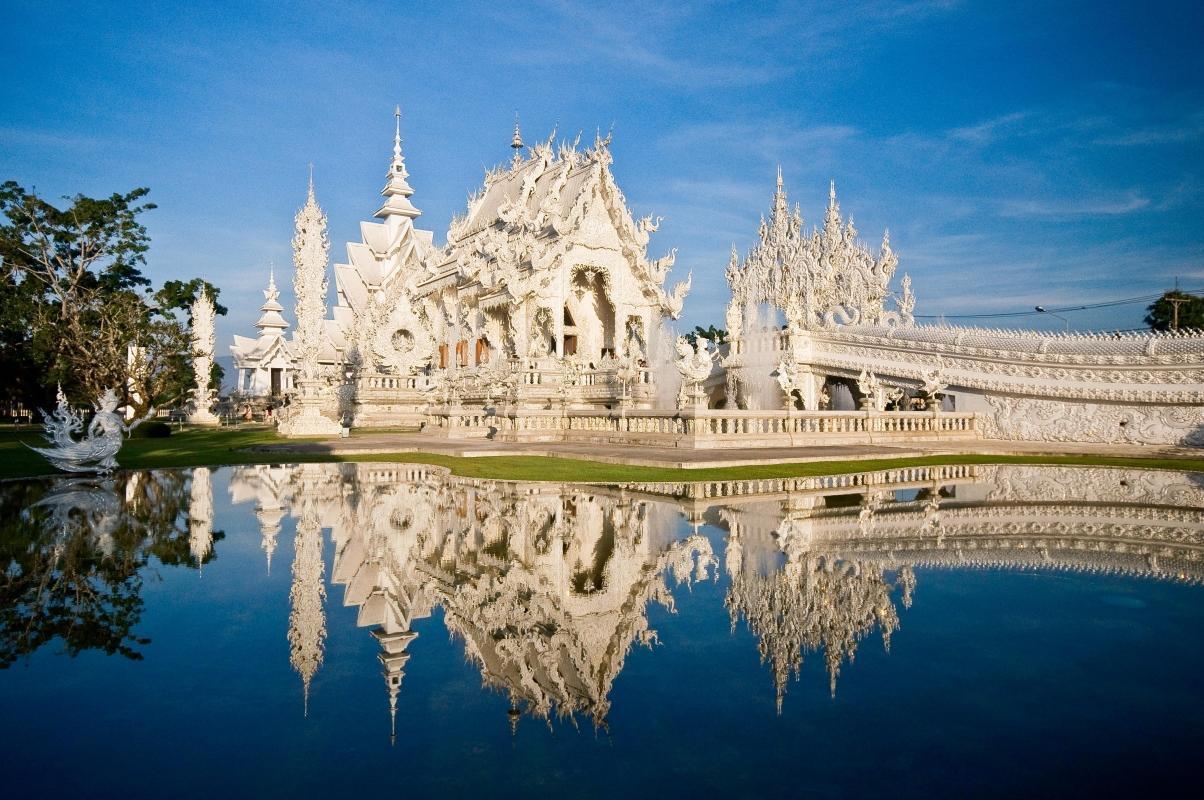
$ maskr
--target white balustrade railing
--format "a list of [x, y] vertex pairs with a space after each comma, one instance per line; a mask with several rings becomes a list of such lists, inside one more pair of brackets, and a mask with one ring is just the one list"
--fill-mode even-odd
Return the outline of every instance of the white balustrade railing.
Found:
[[873, 442], [885, 440], [979, 438], [978, 416], [967, 412], [885, 412], [863, 411], [832, 412], [700, 410], [682, 413], [650, 410], [561, 410], [523, 409], [505, 410], [452, 408], [428, 414], [436, 428], [459, 431], [464, 435], [495, 435], [515, 439], [604, 440], [620, 443], [658, 445], [672, 444], [688, 438], [697, 446], [787, 446], [828, 440]]
[[863, 490], [869, 488], [932, 486], [973, 479], [978, 468], [973, 465], [932, 465], [838, 475], [722, 481], [677, 482], [643, 482], [621, 484], [625, 489], [653, 494], [694, 499], [730, 498], [744, 496], [809, 492], [827, 493]]

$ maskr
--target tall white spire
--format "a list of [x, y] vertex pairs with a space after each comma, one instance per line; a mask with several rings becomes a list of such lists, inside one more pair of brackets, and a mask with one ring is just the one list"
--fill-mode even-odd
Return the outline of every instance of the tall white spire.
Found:
[[306, 380], [313, 380], [317, 376], [318, 362], [324, 342], [324, 320], [326, 316], [327, 272], [329, 253], [326, 216], [317, 203], [314, 191], [311, 164], [307, 203], [298, 211], [295, 222], [295, 235], [292, 243], [294, 254], [294, 292], [296, 297], [297, 339], [300, 372]]
[[400, 106], [395, 106], [395, 132], [392, 157], [387, 175], [386, 184], [381, 193], [386, 199], [375, 215], [378, 218], [402, 217], [412, 219], [420, 216], [421, 212], [408, 199], [415, 192], [408, 182], [408, 175], [401, 147], [400, 122], [401, 115]]

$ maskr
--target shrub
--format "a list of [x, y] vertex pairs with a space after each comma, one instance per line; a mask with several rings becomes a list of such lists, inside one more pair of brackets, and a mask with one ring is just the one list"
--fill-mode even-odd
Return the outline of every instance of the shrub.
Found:
[[153, 421], [142, 425], [135, 429], [134, 435], [139, 438], [166, 438], [171, 436], [172, 430], [169, 424], [159, 421]]

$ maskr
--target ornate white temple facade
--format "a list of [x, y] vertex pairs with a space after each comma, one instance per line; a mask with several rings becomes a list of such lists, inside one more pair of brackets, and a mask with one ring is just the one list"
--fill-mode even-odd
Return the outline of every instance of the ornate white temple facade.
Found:
[[[345, 385], [330, 400], [357, 425], [419, 424], [433, 405], [493, 406], [501, 401], [532, 409], [566, 405], [607, 409], [623, 398], [645, 409], [655, 402], [648, 375], [654, 337], [662, 334], [663, 322], [680, 314], [690, 280], [664, 288], [675, 254], [649, 260], [645, 249], [658, 224], [651, 218], [634, 221], [610, 170], [609, 137], [584, 150], [547, 140], [525, 150], [516, 126], [511, 164], [487, 173], [483, 187], [470, 198], [466, 213], [452, 221], [445, 246], [436, 246], [432, 232], [414, 227], [421, 212], [414, 206], [398, 128], [377, 221], [361, 223], [361, 241], [347, 244], [345, 263], [334, 264], [336, 300], [327, 329], [329, 346], [324, 360], [328, 379]], [[274, 357], [289, 358], [289, 347], [274, 316], [266, 303], [258, 340], [237, 339], [232, 350], [247, 386], [261, 392]]]
[[[294, 393], [303, 350], [317, 358], [317, 375], [305, 393], [307, 413], [354, 426], [406, 426], [452, 437], [488, 437], [506, 441], [582, 441], [675, 447], [735, 447], [980, 438], [1142, 444], [1204, 444], [1204, 334], [1059, 334], [917, 325], [909, 276], [891, 288], [899, 262], [886, 234], [876, 249], [861, 244], [851, 218], [844, 220], [832, 185], [822, 226], [807, 233], [799, 210], [789, 208], [780, 172], [769, 218], [761, 223], [757, 244], [742, 258], [734, 251], [726, 273], [733, 294], [724, 318], [729, 337], [724, 344], [674, 342], [668, 326], [681, 312], [691, 279], [666, 288], [675, 253], [649, 259], [646, 246], [659, 221], [633, 218], [610, 170], [609, 136], [585, 150], [547, 140], [525, 149], [516, 124], [511, 163], [488, 173], [463, 214], [452, 220], [443, 246], [421, 228], [401, 148], [399, 113], [393, 152], [375, 221], [360, 223], [361, 241], [346, 244], [346, 262], [334, 264], [335, 303], [321, 326], [321, 346], [287, 338], [273, 281], [268, 287], [256, 338], [237, 337], [232, 347], [242, 392], [258, 396]], [[307, 299], [308, 316], [325, 311], [324, 294]], [[303, 214], [324, 220], [311, 194]]]

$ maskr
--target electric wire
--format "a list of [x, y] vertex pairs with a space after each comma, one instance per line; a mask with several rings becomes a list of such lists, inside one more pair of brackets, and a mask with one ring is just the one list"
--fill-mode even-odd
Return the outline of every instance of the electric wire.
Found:
[[[968, 319], [979, 319], [1036, 316], [1043, 314], [1090, 310], [1140, 303], [1147, 303], [1163, 297], [1165, 293], [1152, 294], [1088, 304], [1059, 307], [1050, 307], [1041, 312], [1036, 310], [990, 313], [957, 314], [952, 313], [919, 315], [913, 315], [918, 319], [940, 319], [945, 318]], [[1200, 294], [1203, 290], [1181, 290], [1181, 294], [1191, 295]]]

